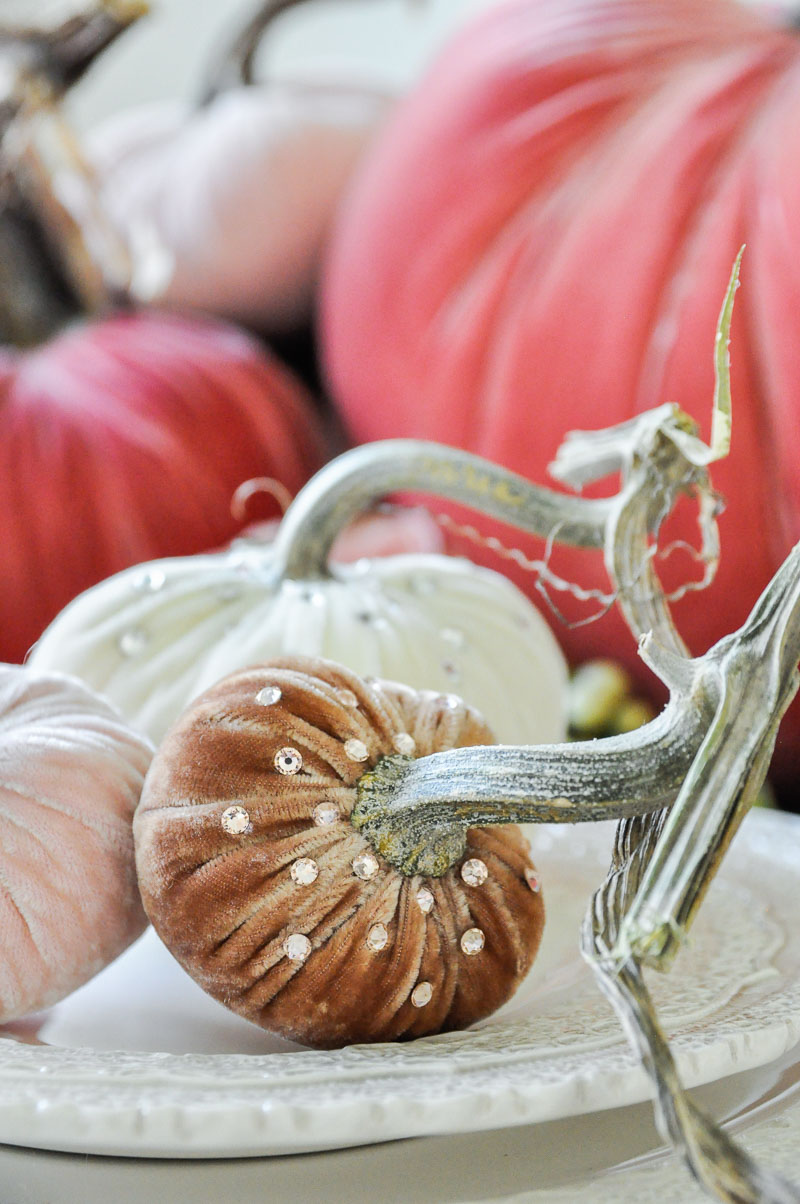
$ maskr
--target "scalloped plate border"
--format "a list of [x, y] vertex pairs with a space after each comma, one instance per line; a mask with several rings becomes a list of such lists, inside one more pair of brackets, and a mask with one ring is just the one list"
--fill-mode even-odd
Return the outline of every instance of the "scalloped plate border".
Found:
[[[528, 1024], [510, 1018], [472, 1030], [400, 1045], [355, 1046], [339, 1051], [307, 1051], [266, 1055], [141, 1053], [27, 1045], [0, 1039], [0, 1142], [43, 1149], [128, 1156], [205, 1158], [274, 1155], [345, 1147], [413, 1136], [475, 1131], [542, 1121], [639, 1102], [650, 1096], [648, 1080], [621, 1035], [608, 1041], [543, 1048]], [[696, 1016], [670, 1033], [683, 1081], [692, 1086], [765, 1064], [800, 1042], [800, 935], [795, 906], [800, 894], [800, 817], [757, 811], [748, 817], [720, 873], [721, 888], [756, 897], [779, 939], [765, 956], [765, 964], [708, 1017]], [[604, 858], [605, 838], [599, 827], [552, 831], [550, 848], [587, 861], [593, 874]]]

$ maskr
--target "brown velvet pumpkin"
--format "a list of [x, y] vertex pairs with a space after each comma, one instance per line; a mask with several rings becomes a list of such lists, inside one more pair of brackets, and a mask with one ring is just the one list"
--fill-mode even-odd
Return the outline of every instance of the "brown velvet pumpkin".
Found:
[[138, 871], [145, 907], [157, 931], [178, 960], [206, 991], [243, 1016], [288, 1038], [319, 1047], [418, 1036], [467, 1026], [491, 1013], [510, 997], [534, 960], [541, 936], [544, 910], [525, 839], [517, 827], [469, 828], [464, 856], [440, 877], [409, 876], [386, 862], [349, 819], [357, 800], [359, 779], [379, 763], [493, 741], [480, 714], [456, 698], [385, 682], [368, 681], [329, 661], [306, 658], [287, 658], [231, 675], [199, 697], [167, 734], [153, 763], [135, 820]]

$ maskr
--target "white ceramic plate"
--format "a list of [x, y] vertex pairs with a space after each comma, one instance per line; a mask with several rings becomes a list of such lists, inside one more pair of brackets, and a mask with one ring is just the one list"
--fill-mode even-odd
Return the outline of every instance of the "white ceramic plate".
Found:
[[[577, 951], [578, 928], [590, 893], [602, 879], [610, 850], [610, 825], [534, 829], [535, 857], [542, 872], [548, 916], [545, 941], [535, 967], [510, 1004], [473, 1030], [397, 1045], [358, 1046], [331, 1052], [302, 1050], [271, 1037], [227, 1012], [197, 989], [150, 933], [109, 969], [62, 1004], [0, 1038], [0, 1142], [48, 1149], [141, 1156], [218, 1157], [290, 1153], [350, 1146], [409, 1136], [466, 1132], [554, 1119], [641, 1101], [649, 1096], [648, 1083]], [[800, 929], [795, 916], [800, 892], [800, 820], [763, 811], [749, 816], [699, 917], [691, 942], [668, 977], [650, 978], [663, 1024], [672, 1038], [683, 1078], [691, 1086], [769, 1062], [800, 1041]]]

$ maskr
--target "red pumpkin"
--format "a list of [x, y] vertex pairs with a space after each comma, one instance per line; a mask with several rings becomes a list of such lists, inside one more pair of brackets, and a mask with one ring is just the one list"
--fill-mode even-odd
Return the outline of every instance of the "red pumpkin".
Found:
[[[452, 43], [419, 90], [399, 109], [367, 164], [340, 218], [324, 287], [323, 341], [332, 390], [357, 440], [416, 435], [460, 444], [541, 481], [563, 435], [572, 428], [604, 426], [666, 401], [677, 401], [708, 429], [713, 385], [712, 350], [716, 320], [732, 261], [741, 242], [747, 244], [732, 335], [733, 447], [729, 460], [714, 467], [714, 479], [729, 504], [721, 520], [722, 562], [710, 592], [690, 595], [675, 608], [678, 625], [696, 652], [738, 625], [800, 531], [800, 281], [797, 110], [800, 103], [800, 32], [779, 26], [777, 16], [726, 0], [518, 0], [490, 11]], [[573, 657], [613, 653], [636, 665], [636, 650], [616, 615], [564, 635]], [[557, 562], [573, 580], [592, 581], [584, 553]], [[689, 515], [677, 533], [694, 536]]]
[[250, 337], [219, 323], [144, 311], [74, 326], [38, 349], [23, 352], [0, 350], [0, 513], [3, 517], [3, 538], [0, 542], [0, 658], [19, 661], [61, 608], [79, 592], [124, 567], [153, 558], [194, 553], [228, 541], [242, 525], [231, 516], [230, 500], [243, 479], [268, 473], [294, 492], [321, 463], [321, 439], [315, 415], [296, 381]]
[[229, 540], [242, 525], [231, 516], [230, 499], [243, 480], [258, 475], [273, 475], [293, 493], [320, 464], [323, 444], [318, 421], [301, 387], [252, 339], [227, 325], [154, 312], [127, 312], [76, 323], [79, 314], [110, 312], [142, 267], [110, 226], [97, 199], [96, 182], [57, 103], [62, 92], [140, 11], [134, 3], [98, 7], [50, 31], [0, 31], [0, 67], [10, 91], [0, 116], [3, 187], [0, 196], [0, 338], [9, 345], [0, 347], [0, 580], [0, 659], [20, 660], [63, 605], [98, 580], [140, 561], [201, 551]]

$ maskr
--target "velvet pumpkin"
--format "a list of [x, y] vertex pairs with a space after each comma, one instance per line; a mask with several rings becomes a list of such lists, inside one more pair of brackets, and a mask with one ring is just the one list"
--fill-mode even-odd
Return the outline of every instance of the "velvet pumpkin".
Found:
[[146, 926], [135, 877], [132, 820], [153, 751], [147, 740], [132, 731], [111, 707], [76, 680], [60, 675], [39, 673], [18, 666], [0, 665], [0, 881], [0, 1023], [51, 1005], [94, 975], [131, 943]]
[[135, 820], [137, 868], [145, 907], [163, 942], [206, 991], [250, 1020], [291, 1039], [321, 1047], [416, 1036], [466, 1026], [492, 1012], [510, 996], [531, 965], [541, 937], [544, 909], [526, 841], [517, 827], [471, 828], [459, 863], [438, 876], [406, 875], [380, 856], [354, 822], [358, 783], [386, 759], [422, 757], [446, 749], [493, 742], [481, 715], [458, 699], [387, 682], [367, 683], [345, 668], [320, 659], [293, 658], [233, 674], [196, 700], [165, 737], [153, 763]]
[[166, 304], [199, 309], [238, 320], [262, 330], [280, 331], [301, 325], [310, 318], [323, 247], [336, 206], [355, 165], [387, 115], [393, 100], [390, 90], [354, 85], [342, 78], [255, 82], [253, 68], [256, 53], [275, 18], [294, 5], [292, 0], [266, 0], [223, 50], [206, 81], [204, 102], [196, 106], [165, 102], [130, 109], [102, 124], [88, 138], [88, 153], [99, 175], [103, 207], [128, 239], [135, 239], [139, 229], [148, 229], [165, 251], [172, 267], [157, 300]]
[[172, 269], [158, 298], [161, 303], [219, 314], [263, 330], [280, 331], [301, 325], [311, 314], [322, 255], [332, 216], [352, 171], [390, 109], [390, 98], [365, 88], [278, 84], [234, 89], [200, 110], [166, 102], [128, 111], [100, 125], [87, 141], [88, 152], [100, 178], [102, 201], [113, 221], [132, 238], [143, 225], [149, 227], [169, 256]]
[[0, 39], [0, 66], [8, 74], [9, 100], [0, 113], [0, 150], [4, 172], [0, 201], [0, 416], [0, 510], [4, 529], [0, 554], [0, 657], [20, 660], [50, 620], [76, 593], [123, 567], [157, 555], [185, 554], [224, 543], [242, 526], [230, 514], [231, 496], [243, 480], [267, 472], [294, 492], [322, 460], [323, 443], [317, 418], [303, 389], [256, 341], [225, 324], [126, 308], [126, 293], [141, 274], [140, 259], [116, 236], [97, 200], [95, 183], [62, 112], [55, 80], [72, 79], [109, 40], [108, 22], [119, 32], [137, 6], [125, 3], [93, 10], [45, 36], [7, 33]]
[[0, 563], [4, 586], [0, 600], [0, 652], [9, 660], [22, 659], [49, 622], [77, 594], [111, 573], [155, 556], [189, 554], [227, 541], [240, 527], [230, 513], [230, 500], [241, 480], [269, 472], [294, 492], [320, 463], [322, 444], [318, 421], [303, 391], [287, 371], [248, 337], [230, 326], [153, 311], [125, 314], [71, 328], [35, 350], [0, 350], [0, 508], [4, 526]]
[[[746, 7], [729, 0], [515, 0], [490, 10], [456, 38], [387, 126], [341, 211], [323, 290], [322, 342], [332, 392], [356, 440], [403, 436], [442, 439], [485, 454], [539, 482], [567, 429], [601, 427], [668, 400], [678, 403], [708, 429], [713, 381], [710, 346], [725, 280], [739, 245], [747, 243], [732, 341], [733, 451], [714, 474], [728, 508], [721, 518], [722, 566], [708, 595], [690, 595], [675, 607], [678, 626], [696, 652], [739, 624], [800, 530], [800, 472], [797, 452], [800, 375], [796, 315], [800, 301], [800, 258], [797, 253], [798, 174], [795, 143], [800, 37], [772, 8]], [[574, 658], [618, 654], [642, 677], [634, 644], [615, 614], [562, 635]], [[598, 584], [581, 560], [564, 552], [557, 561], [564, 575], [585, 584]], [[693, 537], [693, 519], [686, 515], [671, 528], [676, 536]]]
[[500, 739], [514, 741], [559, 740], [565, 732], [567, 700], [566, 666], [558, 645], [538, 611], [502, 576], [455, 557], [425, 552], [404, 553], [338, 566], [328, 581], [278, 577], [274, 551], [268, 544], [242, 542], [221, 553], [158, 561], [133, 567], [80, 595], [58, 616], [31, 651], [31, 665], [74, 673], [107, 697], [156, 742], [194, 697], [233, 670], [286, 653], [332, 656], [360, 673], [394, 677], [411, 685], [480, 700]]

